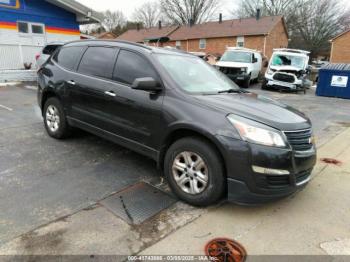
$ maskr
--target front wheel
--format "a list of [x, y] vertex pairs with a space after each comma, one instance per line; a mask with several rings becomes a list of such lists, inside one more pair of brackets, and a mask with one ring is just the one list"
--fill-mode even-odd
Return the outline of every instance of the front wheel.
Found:
[[225, 180], [224, 171], [221, 159], [218, 154], [217, 150], [210, 144], [204, 140], [193, 137], [182, 139], [176, 142], [171, 146], [166, 154], [164, 166], [165, 175], [173, 192], [182, 200], [192, 205], [199, 206], [208, 206], [217, 202], [224, 195], [226, 179]]
[[268, 81], [265, 79], [264, 79], [262, 84], [261, 87], [262, 90], [267, 90], [268, 89], [267, 86]]
[[249, 79], [245, 80], [242, 86], [242, 87], [246, 89], [250, 87], [251, 81], [250, 77]]

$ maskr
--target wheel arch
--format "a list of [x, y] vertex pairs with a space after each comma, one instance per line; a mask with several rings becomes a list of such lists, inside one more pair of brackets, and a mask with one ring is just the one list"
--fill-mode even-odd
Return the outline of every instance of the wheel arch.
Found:
[[160, 151], [158, 159], [158, 169], [159, 167], [162, 171], [164, 167], [164, 161], [166, 153], [171, 146], [173, 144], [177, 141], [184, 138], [189, 137], [196, 137], [205, 141], [211, 145], [217, 152], [222, 162], [225, 175], [226, 171], [225, 159], [223, 155], [224, 153], [219, 142], [216, 137], [205, 131], [199, 128], [185, 126], [181, 126], [170, 131], [167, 135], [163, 141], [161, 150]]
[[46, 90], [44, 90], [42, 96], [41, 103], [40, 107], [41, 107], [42, 114], [44, 114], [44, 108], [46, 101], [50, 98], [54, 97], [61, 101], [61, 99], [59, 95], [57, 93], [50, 89]]

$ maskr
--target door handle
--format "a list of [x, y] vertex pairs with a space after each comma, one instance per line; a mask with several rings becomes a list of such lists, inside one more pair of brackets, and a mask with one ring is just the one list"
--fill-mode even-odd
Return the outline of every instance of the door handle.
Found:
[[66, 82], [71, 85], [76, 85], [75, 81], [71, 80]]
[[112, 97], [116, 97], [116, 94], [112, 91], [106, 91], [105, 94]]

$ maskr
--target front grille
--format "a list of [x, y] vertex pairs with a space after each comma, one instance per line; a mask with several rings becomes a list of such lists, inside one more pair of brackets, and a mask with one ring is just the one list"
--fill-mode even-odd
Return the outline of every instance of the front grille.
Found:
[[224, 74], [237, 75], [241, 73], [241, 68], [236, 68], [224, 67], [220, 67], [220, 71], [224, 73]]
[[284, 132], [287, 138], [289, 143], [292, 147], [294, 151], [307, 151], [312, 149], [313, 148], [312, 139], [312, 129], [306, 129], [308, 130], [296, 131], [290, 131]]
[[292, 75], [287, 74], [283, 73], [275, 73], [273, 77], [274, 80], [279, 81], [290, 83], [294, 83], [295, 81], [295, 77]]

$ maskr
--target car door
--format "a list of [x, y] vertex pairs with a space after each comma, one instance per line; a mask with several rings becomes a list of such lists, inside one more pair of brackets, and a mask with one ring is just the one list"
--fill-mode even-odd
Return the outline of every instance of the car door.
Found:
[[160, 82], [159, 76], [154, 68], [148, 60], [142, 54], [129, 50], [121, 49], [118, 56], [113, 75], [113, 79], [115, 82], [115, 94], [113, 106], [110, 108], [113, 110], [114, 132], [125, 138], [147, 147], [153, 147], [156, 143], [157, 139], [157, 135], [160, 131], [160, 121], [164, 91], [157, 93], [152, 93], [145, 91], [132, 89], [131, 86], [136, 78], [151, 77]]
[[118, 48], [105, 46], [89, 46], [83, 56], [75, 74], [71, 74], [71, 78], [68, 82], [71, 86], [70, 90], [71, 108], [71, 117], [75, 120], [80, 121], [80, 124], [94, 128], [98, 128], [102, 130], [111, 130], [113, 125], [112, 126], [111, 120], [113, 113], [111, 109], [113, 102], [109, 94], [113, 92], [114, 85], [111, 80], [118, 50]]

